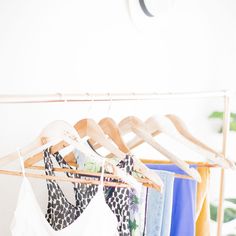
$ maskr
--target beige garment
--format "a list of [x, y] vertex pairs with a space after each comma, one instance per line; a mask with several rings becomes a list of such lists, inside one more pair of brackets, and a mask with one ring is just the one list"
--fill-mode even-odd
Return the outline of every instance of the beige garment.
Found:
[[206, 167], [198, 167], [198, 169], [197, 169], [201, 176], [202, 181], [197, 186], [197, 194], [196, 213], [196, 236], [210, 236], [210, 211], [209, 196], [210, 168]]

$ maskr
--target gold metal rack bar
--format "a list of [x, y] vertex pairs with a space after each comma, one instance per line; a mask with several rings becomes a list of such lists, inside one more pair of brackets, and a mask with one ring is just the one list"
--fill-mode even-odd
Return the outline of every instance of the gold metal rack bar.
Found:
[[223, 97], [226, 95], [230, 95], [230, 92], [222, 90], [223, 91], [212, 91], [190, 92], [163, 93], [154, 92], [152, 93], [65, 93], [43, 94], [4, 94], [0, 95], [0, 104], [33, 103], [39, 103], [74, 102], [86, 102], [95, 101], [99, 102], [100, 101], [121, 101], [144, 100], [151, 100], [170, 99], [179, 98], [177, 99], [192, 98], [206, 98]]

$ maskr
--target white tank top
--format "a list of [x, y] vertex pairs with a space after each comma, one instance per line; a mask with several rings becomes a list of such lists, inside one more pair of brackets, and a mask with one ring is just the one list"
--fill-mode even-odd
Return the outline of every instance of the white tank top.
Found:
[[[118, 225], [117, 218], [106, 203], [103, 190], [103, 179], [104, 167], [103, 169], [101, 179], [101, 183], [96, 194], [92, 199], [89, 204], [80, 216], [71, 224], [65, 228], [61, 230], [55, 231], [48, 222], [45, 217], [38, 203], [32, 188], [31, 184], [28, 179], [24, 175], [19, 194], [18, 198], [17, 205], [14, 215], [13, 221], [11, 227], [12, 236], [93, 236], [97, 235], [102, 236], [118, 236], [117, 225]], [[25, 174], [22, 161], [21, 159], [22, 170]]]

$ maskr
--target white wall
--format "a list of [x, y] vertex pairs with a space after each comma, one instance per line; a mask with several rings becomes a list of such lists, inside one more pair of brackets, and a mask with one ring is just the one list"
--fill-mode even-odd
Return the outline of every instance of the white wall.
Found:
[[[0, 0], [0, 93], [74, 92], [108, 92], [123, 91], [134, 92], [208, 90], [234, 88], [235, 83], [236, 27], [236, 2], [232, 0], [225, 1], [215, 0], [200, 0], [196, 1], [182, 0], [169, 1], [169, 10], [160, 12], [155, 21], [145, 21], [143, 29], [143, 23], [136, 19], [140, 24], [131, 21], [126, 0], [120, 1], [112, 0], [60, 1], [30, 1]], [[1, 143], [0, 154], [3, 155], [16, 149], [32, 140], [48, 122], [57, 119], [63, 119], [73, 123], [87, 115], [89, 104], [38, 104], [36, 105], [1, 105], [0, 139]], [[136, 102], [113, 104], [111, 114], [117, 121], [126, 115], [134, 114], [142, 118], [146, 118], [154, 113], [174, 113], [180, 115], [187, 123], [195, 134], [218, 149], [220, 149], [220, 137], [214, 134], [214, 125], [206, 118], [212, 110], [222, 108], [222, 101], [209, 99], [197, 101], [183, 101]], [[1, 235], [9, 236], [9, 225], [16, 203], [16, 199], [19, 188], [20, 178], [0, 176], [1, 186], [5, 191], [1, 193], [0, 216], [0, 227]], [[89, 115], [98, 120], [107, 113], [108, 104], [94, 104]], [[39, 181], [33, 181], [40, 204], [44, 208], [46, 203], [45, 184]], [[17, 162], [13, 165], [19, 166]]]
[[[5, 1], [1, 0], [0, 27], [0, 65], [1, 90], [3, 92], [14, 92], [25, 91], [29, 92], [44, 91], [82, 91], [147, 90], [164, 90], [213, 89], [231, 88], [231, 82], [235, 77], [235, 26], [235, 14], [236, 4], [234, 0], [221, 1], [217, 0], [200, 0], [196, 1], [176, 0], [170, 6], [169, 12], [165, 12], [158, 17], [156, 23], [146, 24], [147, 28], [152, 29], [152, 33], [143, 32], [133, 25], [130, 20], [126, 0], [119, 1], [111, 0], [70, 1], [69, 3], [65, 1]], [[135, 84], [127, 82], [135, 79]]]

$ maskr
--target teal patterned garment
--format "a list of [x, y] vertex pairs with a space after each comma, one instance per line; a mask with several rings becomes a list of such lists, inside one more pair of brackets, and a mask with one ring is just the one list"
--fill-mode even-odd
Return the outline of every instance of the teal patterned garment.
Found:
[[[144, 231], [143, 227], [144, 223], [140, 220], [144, 221], [145, 216], [144, 218], [145, 213], [144, 211], [140, 212], [140, 199], [141, 191], [139, 194], [135, 189], [131, 189], [129, 192], [129, 214], [130, 212], [129, 221], [129, 225], [130, 235], [133, 236], [139, 236], [143, 235], [143, 231]], [[78, 150], [75, 151], [75, 155], [77, 158], [77, 164], [79, 165], [79, 169], [82, 170], [97, 173], [100, 171], [100, 167], [95, 161], [87, 159], [89, 158], [85, 156], [84, 157], [83, 153]], [[131, 173], [135, 176], [137, 176], [137, 174], [133, 169]], [[119, 163], [119, 159], [117, 162]]]
[[[130, 205], [130, 199], [129, 197], [131, 189], [130, 188], [116, 187], [112, 187], [104, 186], [105, 195], [105, 199], [107, 204], [116, 216], [117, 220], [117, 229], [119, 233], [119, 236], [130, 236], [131, 234], [129, 227], [130, 213], [129, 207]], [[76, 206], [82, 209], [85, 209], [96, 194], [98, 187], [97, 185], [87, 184], [73, 183], [74, 187]], [[119, 168], [128, 174], [132, 174], [133, 164], [133, 159], [131, 155], [126, 155], [126, 157], [117, 164]], [[58, 152], [53, 154], [60, 167], [65, 168], [72, 168], [63, 158]], [[88, 176], [81, 174], [77, 174], [66, 172], [67, 176], [74, 178], [84, 178], [82, 177], [88, 178]], [[103, 180], [113, 182], [123, 182], [116, 179], [108, 178], [110, 177], [105, 177]], [[100, 178], [95, 176], [93, 177], [89, 176], [89, 179], [98, 179]]]
[[130, 192], [130, 219], [129, 226], [131, 233], [132, 236], [134, 235], [138, 235], [140, 225], [138, 215], [139, 211], [139, 207], [140, 201], [137, 193], [136, 190], [132, 189]]

